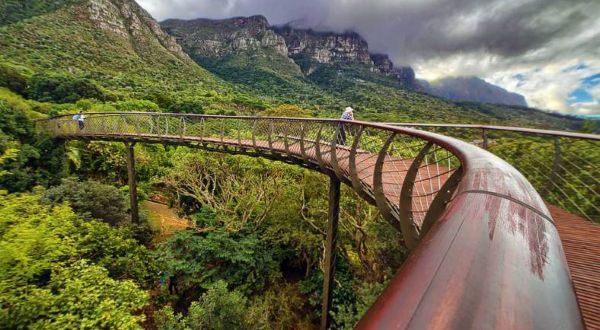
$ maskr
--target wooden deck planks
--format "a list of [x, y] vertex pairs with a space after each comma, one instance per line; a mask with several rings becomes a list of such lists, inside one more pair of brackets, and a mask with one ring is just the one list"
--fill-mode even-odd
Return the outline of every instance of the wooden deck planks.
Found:
[[568, 212], [556, 206], [548, 205], [550, 211], [555, 222], [560, 236], [571, 274], [577, 297], [584, 321], [587, 329], [600, 330], [600, 226]]

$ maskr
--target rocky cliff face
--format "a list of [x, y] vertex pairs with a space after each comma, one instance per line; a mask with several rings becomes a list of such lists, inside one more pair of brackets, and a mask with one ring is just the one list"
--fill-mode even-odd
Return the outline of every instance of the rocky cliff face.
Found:
[[525, 99], [522, 95], [510, 92], [498, 86], [489, 83], [477, 77], [457, 77], [455, 78], [447, 78], [429, 83], [425, 82], [419, 82], [423, 89], [430, 94], [452, 100], [459, 101], [466, 101], [486, 103], [508, 105], [521, 106], [526, 107], [527, 103]]
[[[241, 17], [219, 20], [204, 19], [184, 20], [171, 19], [161, 23], [161, 27], [178, 41], [188, 53], [203, 65], [211, 65], [211, 59], [224, 59], [230, 55], [240, 55], [249, 56], [256, 61], [271, 61], [275, 69], [285, 68], [286, 72], [300, 72], [308, 77], [321, 65], [361, 65], [373, 72], [378, 72], [396, 79], [406, 86], [414, 86], [414, 71], [409, 67], [396, 68], [386, 55], [371, 55], [366, 41], [359, 34], [351, 32], [340, 34], [329, 32], [319, 32], [308, 29], [299, 29], [288, 25], [276, 27], [271, 26], [265, 17], [260, 16]], [[294, 65], [295, 69], [289, 66]]]
[[209, 57], [221, 57], [246, 51], [258, 52], [267, 50], [271, 50], [282, 56], [287, 56], [287, 46], [285, 40], [274, 32], [264, 16], [253, 16], [251, 17], [239, 17], [221, 20], [198, 19], [189, 21], [181, 20], [168, 20], [161, 23], [162, 27], [179, 41], [185, 49], [192, 53]]
[[288, 46], [288, 55], [293, 58], [302, 56], [310, 58], [321, 64], [344, 63], [359, 63], [373, 65], [372, 61], [369, 54], [367, 42], [359, 35], [351, 32], [342, 34], [338, 34], [329, 32], [317, 32], [310, 30], [295, 29], [289, 26], [275, 28], [275, 32], [284, 38]]
[[390, 60], [388, 55], [384, 54], [371, 54], [371, 58], [376, 68], [384, 75], [393, 77], [400, 82], [405, 86], [413, 88], [419, 87], [415, 80], [415, 74], [414, 70], [410, 67], [395, 67], [394, 63]]
[[140, 51], [144, 51], [147, 47], [148, 40], [156, 40], [165, 48], [179, 58], [185, 60], [189, 60], [189, 58], [175, 39], [163, 31], [159, 24], [152, 18], [150, 14], [134, 1], [126, 0], [89, 0], [85, 6], [88, 11], [88, 17], [94, 24], [97, 28], [110, 31], [119, 35], [125, 38], [133, 38], [135, 42], [132, 44]]

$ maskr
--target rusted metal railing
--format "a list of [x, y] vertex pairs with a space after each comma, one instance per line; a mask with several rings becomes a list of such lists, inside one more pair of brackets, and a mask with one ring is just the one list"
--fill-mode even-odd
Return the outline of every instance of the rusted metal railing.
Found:
[[585, 218], [591, 221], [600, 222], [600, 135], [571, 132], [500, 126], [448, 124], [433, 124], [391, 123], [390, 125], [405, 127], [413, 127], [455, 137], [475, 144], [497, 155], [518, 169], [533, 185], [546, 201]]
[[531, 184], [514, 168], [498, 157], [467, 142], [421, 130], [364, 122], [321, 119], [243, 117], [153, 113], [88, 113], [82, 130], [68, 115], [38, 122], [39, 128], [58, 138], [71, 139], [180, 144], [215, 151], [258, 156], [293, 163], [328, 174], [354, 188], [362, 198], [377, 206], [387, 221], [400, 231], [407, 246], [414, 250], [391, 283], [359, 324], [359, 328], [558, 328], [581, 329], [582, 323], [561, 244], [551, 216], [542, 199]]

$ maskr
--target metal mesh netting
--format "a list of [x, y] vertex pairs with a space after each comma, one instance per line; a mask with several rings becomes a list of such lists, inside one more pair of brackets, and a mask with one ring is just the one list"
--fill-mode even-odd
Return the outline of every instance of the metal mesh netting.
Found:
[[155, 113], [117, 113], [113, 114], [87, 114], [83, 128], [69, 116], [39, 122], [40, 127], [54, 136], [77, 138], [137, 139], [150, 142], [169, 141], [185, 143], [200, 147], [209, 145], [214, 149], [237, 148], [232, 150], [254, 151], [296, 161], [301, 164], [311, 164], [344, 180], [378, 206], [389, 221], [410, 223], [410, 231], [414, 231], [413, 236], [418, 234], [436, 197], [450, 177], [461, 165], [457, 157], [447, 150], [434, 143], [392, 130], [356, 123], [331, 120], [191, 115]]

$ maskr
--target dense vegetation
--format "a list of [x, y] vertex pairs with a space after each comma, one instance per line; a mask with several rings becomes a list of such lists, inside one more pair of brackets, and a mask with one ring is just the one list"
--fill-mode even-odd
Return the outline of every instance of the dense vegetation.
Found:
[[[308, 79], [291, 70], [273, 70], [271, 61], [253, 59], [252, 54], [210, 62], [204, 58], [206, 70], [189, 59], [179, 58], [147, 34], [127, 38], [97, 28], [84, 14], [83, 1], [4, 1], [0, 3], [0, 225], [0, 328], [141, 328], [177, 329], [314, 328], [319, 316], [322, 285], [322, 254], [327, 212], [327, 181], [322, 175], [290, 165], [239, 156], [216, 155], [182, 147], [137, 144], [136, 153], [140, 199], [152, 196], [169, 204], [186, 222], [187, 229], [168, 235], [151, 228], [144, 209], [140, 224], [130, 222], [125, 149], [121, 143], [55, 141], [35, 131], [34, 119], [79, 111], [163, 111], [189, 113], [274, 115], [278, 116], [338, 116], [338, 110], [350, 104], [356, 107], [358, 119], [398, 121], [474, 122], [577, 129], [582, 122], [527, 109], [475, 104], [457, 104], [401, 88], [392, 81], [372, 74], [362, 67], [321, 66]], [[344, 187], [332, 318], [336, 327], [350, 329], [372, 303], [406, 256], [401, 237], [373, 208]], [[510, 143], [505, 149], [522, 152], [528, 148]], [[589, 152], [578, 156], [594, 161]]]
[[[213, 155], [181, 147], [137, 146], [141, 197], [158, 190], [190, 223], [189, 229], [178, 232], [161, 242], [153, 241], [145, 216], [142, 224], [130, 224], [125, 185], [120, 189], [100, 182], [115, 184], [124, 183], [124, 148], [118, 144], [45, 141], [53, 149], [60, 150], [53, 172], [46, 172], [37, 161], [19, 161], [17, 156], [29, 134], [31, 139], [45, 139], [34, 134], [26, 113], [36, 103], [7, 94], [21, 102], [22, 108], [4, 105], [2, 164], [2, 186], [5, 191], [0, 207], [0, 250], [0, 284], [3, 327], [19, 326], [57, 328], [79, 325], [83, 327], [136, 328], [143, 324], [164, 329], [181, 328], [312, 328], [319, 317], [322, 280], [322, 249], [327, 213], [327, 186], [321, 175], [289, 165], [238, 156]], [[335, 295], [334, 321], [340, 326], [351, 327], [382, 289], [383, 284], [405, 257], [398, 233], [378, 216], [378, 212], [348, 190], [344, 190], [343, 201], [344, 217], [338, 253], [338, 283]], [[41, 145], [27, 145], [33, 154], [39, 155]], [[33, 177], [16, 175], [22, 171], [39, 174]], [[80, 177], [68, 177], [76, 169]]]

